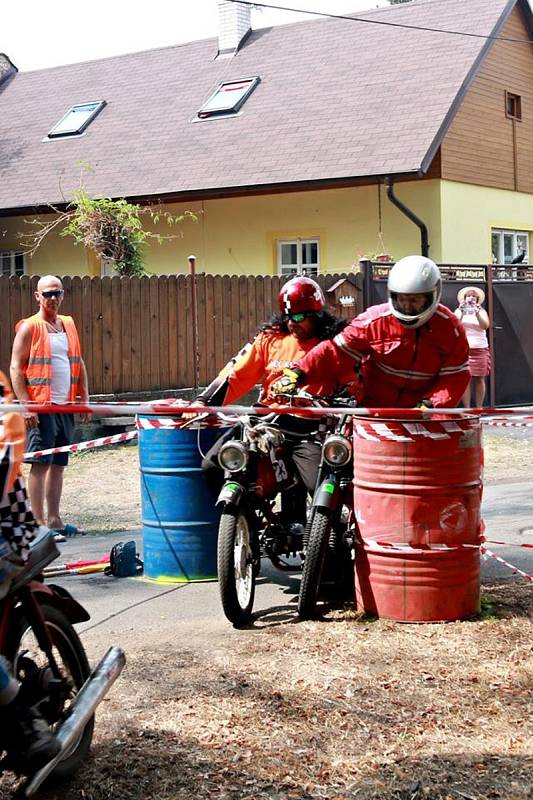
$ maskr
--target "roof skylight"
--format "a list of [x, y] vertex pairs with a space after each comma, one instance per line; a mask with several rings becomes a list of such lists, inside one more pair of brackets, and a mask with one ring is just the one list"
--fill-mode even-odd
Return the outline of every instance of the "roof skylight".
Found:
[[86, 103], [73, 106], [48, 133], [48, 138], [54, 138], [80, 135], [88, 126], [105, 105], [105, 101], [97, 101]]
[[235, 81], [228, 81], [222, 82], [212, 95], [207, 100], [197, 113], [198, 118], [203, 119], [215, 116], [229, 115], [237, 113], [248, 97], [259, 82], [259, 76]]

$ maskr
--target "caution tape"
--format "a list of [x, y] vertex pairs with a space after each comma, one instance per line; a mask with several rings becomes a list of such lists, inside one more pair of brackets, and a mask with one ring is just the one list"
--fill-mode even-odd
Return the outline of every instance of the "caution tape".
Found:
[[[276, 413], [284, 413], [311, 417], [326, 414], [336, 414], [377, 417], [413, 418], [428, 417], [435, 415], [487, 417], [486, 416], [524, 416], [532, 413], [531, 407], [509, 408], [431, 408], [425, 409], [387, 407], [381, 408], [300, 406], [288, 405], [280, 403], [262, 407], [226, 406], [209, 406], [209, 413], [253, 414], [258, 415]], [[2, 412], [23, 412], [39, 414], [49, 413], [88, 414], [112, 416], [133, 415], [137, 414], [159, 416], [175, 416], [184, 413], [205, 413], [206, 408], [204, 404], [181, 402], [176, 401], [172, 403], [156, 402], [150, 403], [68, 403], [62, 404], [40, 403], [2, 403]]]
[[50, 455], [57, 453], [76, 453], [85, 450], [118, 443], [134, 439], [138, 436], [137, 430], [128, 432], [86, 441], [79, 443], [38, 451], [25, 453], [23, 458], [30, 459]]
[[493, 551], [483, 545], [482, 544], [480, 549], [482, 553], [487, 555], [506, 566], [514, 572], [520, 575], [529, 581], [533, 583], [533, 576], [525, 572], [507, 561], [500, 556], [496, 555]]
[[496, 540], [485, 539], [485, 541], [491, 544], [495, 544], [513, 547], [526, 548], [533, 549], [533, 544], [525, 543], [514, 543]]

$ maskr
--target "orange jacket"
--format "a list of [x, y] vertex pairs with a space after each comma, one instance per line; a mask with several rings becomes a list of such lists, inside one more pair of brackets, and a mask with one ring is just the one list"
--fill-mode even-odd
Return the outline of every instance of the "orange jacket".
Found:
[[[258, 334], [252, 343], [247, 344], [226, 366], [206, 389], [197, 397], [209, 405], [227, 405], [237, 400], [260, 383], [261, 387], [259, 402], [265, 404], [279, 403], [278, 399], [268, 396], [271, 385], [281, 377], [284, 369], [293, 366], [295, 362], [315, 347], [320, 341], [316, 338], [300, 341], [290, 334], [269, 331]], [[351, 363], [341, 375], [337, 375], [336, 388], [342, 385], [357, 384], [357, 377]], [[310, 389], [314, 394], [324, 394], [325, 384], [321, 381], [315, 381]], [[328, 386], [328, 394], [332, 392], [332, 387]]]
[[[50, 402], [51, 396], [52, 362], [48, 331], [45, 321], [36, 313], [31, 317], [21, 320], [17, 323], [16, 330], [25, 322], [32, 330], [32, 337], [30, 355], [24, 370], [28, 393], [31, 401], [42, 403]], [[66, 330], [68, 345], [68, 353], [71, 374], [69, 400], [74, 402], [78, 394], [79, 383], [81, 370], [81, 353], [78, 335], [74, 321], [71, 316], [57, 315]]]
[[24, 419], [21, 413], [1, 413], [2, 403], [14, 403], [14, 397], [9, 383], [5, 375], [0, 370], [0, 498], [12, 489], [14, 482], [20, 471], [20, 466], [23, 460], [26, 436]]

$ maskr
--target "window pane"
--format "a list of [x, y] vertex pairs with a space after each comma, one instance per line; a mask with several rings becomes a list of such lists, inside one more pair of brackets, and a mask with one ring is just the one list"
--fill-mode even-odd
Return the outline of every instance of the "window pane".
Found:
[[20, 276], [24, 275], [24, 257], [23, 253], [15, 253], [14, 256], [15, 271], [15, 275]]
[[510, 264], [513, 258], [513, 252], [514, 238], [513, 234], [508, 233], [504, 233], [504, 264]]
[[92, 103], [82, 104], [72, 107], [68, 113], [53, 127], [47, 136], [52, 137], [79, 133], [96, 112], [101, 106], [101, 102], [94, 102]]
[[302, 264], [309, 265], [318, 265], [318, 242], [302, 242]]
[[496, 233], [492, 233], [492, 263], [496, 264], [500, 263], [500, 257], [499, 253], [500, 243], [501, 234]]
[[516, 256], [520, 256], [524, 252], [524, 259], [521, 261], [527, 263], [529, 260], [528, 234], [517, 234], [516, 239]]
[[11, 252], [4, 252], [0, 254], [0, 258], [1, 274], [9, 276], [11, 273]]
[[255, 78], [226, 82], [222, 83], [219, 87], [201, 108], [198, 112], [198, 117], [207, 117], [213, 114], [219, 114], [224, 112], [231, 113], [236, 112], [241, 106], [258, 82], [259, 80], [256, 76]]
[[296, 266], [298, 264], [298, 260], [297, 243], [281, 243], [281, 265], [292, 265]]

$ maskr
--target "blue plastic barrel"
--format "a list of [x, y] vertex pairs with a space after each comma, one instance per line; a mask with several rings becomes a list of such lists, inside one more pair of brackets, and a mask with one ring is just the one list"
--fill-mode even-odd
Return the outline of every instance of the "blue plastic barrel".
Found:
[[[158, 581], [175, 583], [204, 580], [215, 580], [217, 576], [217, 535], [220, 514], [215, 507], [215, 499], [209, 490], [202, 475], [200, 447], [204, 455], [223, 431], [219, 429], [196, 430], [192, 429], [141, 427], [139, 431], [139, 453], [141, 480], [141, 497], [143, 536], [144, 576]], [[141, 419], [155, 419], [149, 415], [142, 415]]]

